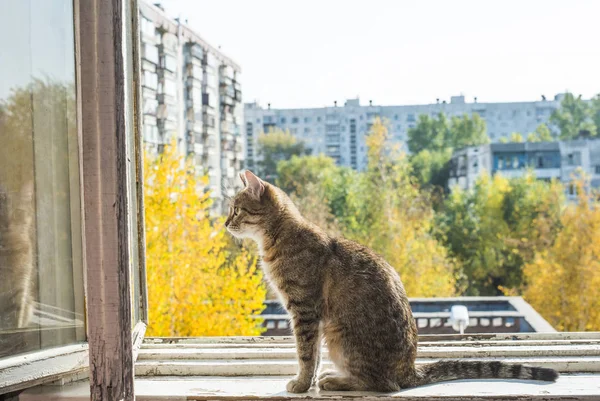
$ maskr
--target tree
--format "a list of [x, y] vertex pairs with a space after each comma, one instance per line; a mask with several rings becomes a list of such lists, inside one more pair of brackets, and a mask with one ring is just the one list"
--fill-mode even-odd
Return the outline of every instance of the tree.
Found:
[[595, 127], [596, 136], [600, 134], [600, 94], [597, 94], [596, 96], [592, 98], [590, 103], [591, 113], [591, 117]]
[[536, 126], [535, 134], [537, 138], [538, 138], [540, 142], [546, 142], [553, 141], [554, 139], [550, 130], [546, 124], [544, 123], [540, 123], [537, 128]]
[[559, 331], [600, 331], [600, 235], [600, 204], [592, 199], [584, 188], [584, 179], [578, 179], [576, 185], [578, 192], [578, 203], [567, 206], [560, 219], [562, 228], [551, 247], [536, 253], [534, 260], [527, 264], [524, 269], [524, 275], [526, 280], [525, 299]]
[[458, 149], [466, 147], [486, 144], [490, 142], [486, 132], [486, 126], [485, 121], [476, 113], [470, 117], [466, 114], [462, 116], [452, 116], [450, 132], [449, 130], [450, 137], [447, 141], [449, 147], [456, 149]]
[[413, 169], [413, 173], [421, 185], [432, 185], [442, 188], [446, 187], [449, 177], [450, 167], [449, 162], [452, 156], [452, 148], [446, 148], [441, 150], [435, 151], [424, 150], [415, 155], [411, 156], [410, 161]]
[[447, 143], [450, 136], [450, 129], [448, 121], [443, 113], [439, 113], [436, 119], [424, 114], [420, 115], [417, 123], [415, 127], [408, 130], [408, 147], [411, 153], [416, 154], [424, 150], [437, 151], [444, 149], [451, 145]]
[[209, 212], [211, 203], [210, 192], [202, 193], [196, 188], [207, 186], [207, 177], [196, 178], [191, 161], [185, 161], [176, 152], [176, 145], [166, 146], [163, 153], [157, 156], [146, 155], [144, 163], [145, 178], [146, 260], [150, 326], [147, 331], [151, 336], [204, 336], [257, 335], [261, 333], [260, 321], [252, 317], [263, 309], [265, 290], [262, 280], [262, 273], [257, 269], [256, 260], [244, 247], [236, 252], [230, 252], [229, 237], [223, 226], [223, 218], [211, 219]]
[[[502, 138], [501, 141], [503, 143], [520, 143], [524, 142], [524, 138], [523, 137], [520, 133], [516, 132], [512, 132], [508, 139]], [[531, 136], [528, 136], [528, 141], [530, 137]]]
[[349, 177], [353, 180], [348, 185], [344, 219], [344, 233], [349, 237], [369, 246], [382, 255], [400, 274], [408, 294], [412, 296], [452, 296], [455, 292], [454, 264], [443, 245], [432, 235], [434, 215], [428, 193], [420, 190], [410, 173], [411, 169], [410, 165], [399, 149], [389, 145], [387, 128], [381, 120], [376, 119], [366, 140], [368, 148], [368, 164], [366, 172]]
[[576, 97], [571, 93], [566, 93], [559, 108], [553, 111], [550, 118], [550, 123], [554, 124], [558, 129], [560, 134], [560, 139], [566, 140], [575, 138], [581, 135], [594, 136], [598, 133], [592, 117], [592, 109], [589, 104], [584, 101], [580, 95]]
[[294, 155], [288, 160], [281, 160], [277, 165], [277, 176], [276, 185], [289, 194], [295, 192], [304, 191], [307, 185], [317, 182], [321, 182], [337, 172], [338, 167], [333, 159], [327, 156], [322, 154], [315, 156], [308, 156], [310, 155], [300, 156]]
[[420, 115], [417, 126], [408, 130], [408, 145], [412, 155], [410, 159], [414, 173], [421, 185], [432, 185], [445, 188], [449, 175], [449, 162], [454, 150], [464, 147], [484, 144], [489, 142], [486, 132], [485, 121], [476, 114], [470, 117], [466, 115], [453, 117], [449, 122], [444, 114], [440, 113], [436, 118], [432, 118], [427, 115]]
[[536, 180], [532, 173], [528, 173], [523, 177], [510, 180], [498, 175], [493, 177], [483, 176], [478, 179], [473, 189], [464, 191], [457, 188], [451, 194], [444, 204], [443, 210], [438, 213], [436, 224], [439, 228], [445, 243], [462, 267], [463, 286], [467, 295], [500, 295], [505, 288], [518, 288], [522, 283], [522, 269], [524, 264], [532, 259], [534, 252], [550, 246], [558, 230], [560, 206], [563, 198], [562, 186], [557, 183], [548, 183]]
[[310, 153], [306, 150], [304, 142], [298, 140], [291, 133], [277, 129], [268, 133], [264, 133], [259, 136], [258, 140], [259, 152], [258, 150], [259, 159], [257, 163], [258, 169], [258, 174], [264, 179], [272, 183], [275, 182], [277, 171], [277, 165], [279, 161], [290, 159], [293, 155], [302, 155]]

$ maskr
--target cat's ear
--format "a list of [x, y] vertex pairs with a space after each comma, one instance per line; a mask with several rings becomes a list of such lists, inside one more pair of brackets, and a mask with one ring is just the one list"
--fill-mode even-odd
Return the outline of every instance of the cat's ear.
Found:
[[246, 187], [251, 194], [258, 200], [264, 194], [265, 186], [263, 182], [255, 175], [249, 170], [245, 170], [244, 175], [246, 182]]
[[244, 173], [240, 171], [239, 176], [244, 185], [245, 188], [247, 185], [247, 181]]

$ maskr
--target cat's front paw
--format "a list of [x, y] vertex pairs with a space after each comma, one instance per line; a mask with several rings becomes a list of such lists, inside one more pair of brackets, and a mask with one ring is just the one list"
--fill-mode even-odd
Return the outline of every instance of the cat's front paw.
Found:
[[287, 391], [291, 393], [303, 393], [308, 391], [311, 386], [311, 384], [312, 380], [301, 380], [297, 378], [295, 378], [288, 382], [288, 383], [286, 387]]

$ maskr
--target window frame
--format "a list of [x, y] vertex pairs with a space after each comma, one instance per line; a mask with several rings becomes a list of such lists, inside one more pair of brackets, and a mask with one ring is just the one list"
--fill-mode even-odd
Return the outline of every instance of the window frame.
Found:
[[[72, 377], [89, 372], [92, 399], [133, 399], [133, 367], [143, 340], [147, 323], [147, 298], [145, 260], [142, 141], [141, 123], [142, 119], [139, 14], [137, 0], [73, 0], [73, 14], [76, 84], [78, 167], [80, 179], [81, 217], [83, 252], [83, 281], [86, 333], [86, 342], [69, 344], [0, 359], [0, 394], [5, 394], [68, 377]], [[130, 266], [135, 259], [129, 252], [131, 229], [137, 234], [137, 266]], [[135, 227], [130, 227], [132, 201], [136, 205]], [[138, 197], [131, 200], [128, 185], [135, 187]], [[133, 149], [127, 151], [129, 135], [133, 135]], [[131, 92], [127, 95], [126, 79], [131, 80]], [[134, 322], [133, 307], [137, 310], [139, 320]], [[135, 171], [135, 178], [127, 169]], [[117, 302], [104, 302], [109, 298]]]

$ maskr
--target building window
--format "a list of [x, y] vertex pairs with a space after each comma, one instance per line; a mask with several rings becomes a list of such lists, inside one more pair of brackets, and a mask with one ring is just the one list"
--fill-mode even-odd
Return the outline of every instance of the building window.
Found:
[[414, 114], [408, 114], [407, 117], [407, 122], [415, 122], [415, 118]]
[[304, 119], [304, 123], [309, 123], [311, 121], [310, 117], [305, 117]]
[[600, 174], [600, 165], [596, 165], [595, 168], [595, 174]]
[[162, 67], [167, 70], [171, 72], [175, 72], [177, 69], [177, 62], [176, 58], [170, 55], [166, 54], [165, 54], [162, 59]]
[[291, 122], [293, 123], [291, 124], [297, 124], [299, 121], [297, 117], [293, 117]]
[[311, 129], [310, 131], [310, 128], [306, 127], [305, 129], [304, 127], [304, 133], [310, 133]]
[[317, 117], [317, 122], [321, 122], [321, 117]]
[[259, 118], [257, 118], [256, 121], [257, 124], [260, 124], [261, 123], [261, 119]]
[[504, 158], [503, 156], [499, 156], [497, 160], [497, 167], [500, 171], [501, 170], [504, 168]]
[[287, 123], [286, 122], [286, 118], [285, 117], [281, 117], [280, 119], [280, 123], [283, 124]]

